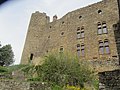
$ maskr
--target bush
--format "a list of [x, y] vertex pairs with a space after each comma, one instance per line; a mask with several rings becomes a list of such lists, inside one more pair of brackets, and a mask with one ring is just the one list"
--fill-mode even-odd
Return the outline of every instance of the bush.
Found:
[[[32, 81], [36, 80], [36, 78], [39, 77], [39, 79], [37, 79], [37, 81], [39, 80], [43, 82], [54, 83], [54, 84], [59, 86], [62, 87], [67, 86], [65, 85], [80, 86], [82, 88], [84, 87], [84, 83], [88, 82], [92, 82], [93, 78], [93, 73], [88, 64], [83, 62], [84, 61], [81, 61], [75, 56], [67, 54], [61, 53], [56, 54], [56, 53], [54, 54], [50, 54], [45, 57], [44, 58], [44, 63], [42, 65], [32, 66], [25, 67], [23, 71], [27, 72], [27, 75], [28, 73], [30, 79], [28, 79]], [[33, 77], [36, 73], [37, 75], [37, 77]]]
[[0, 66], [0, 73], [4, 73], [9, 71], [8, 70], [6, 67]]

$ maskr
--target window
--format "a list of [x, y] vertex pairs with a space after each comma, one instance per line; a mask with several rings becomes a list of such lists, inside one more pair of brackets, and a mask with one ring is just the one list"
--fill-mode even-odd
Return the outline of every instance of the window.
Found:
[[102, 14], [102, 10], [98, 10], [98, 14]]
[[80, 39], [80, 32], [77, 32], [77, 39]]
[[104, 41], [105, 49], [105, 53], [108, 54], [110, 53], [109, 44], [108, 40], [106, 40]]
[[80, 55], [80, 44], [77, 44], [77, 54], [79, 58]]
[[103, 42], [101, 41], [99, 41], [99, 54], [104, 54]]
[[99, 54], [109, 54], [110, 52], [109, 43], [107, 39], [105, 40], [103, 41], [105, 42], [99, 41]]
[[77, 53], [78, 57], [80, 57], [80, 50], [78, 48]]
[[114, 24], [113, 27], [114, 30], [118, 30], [118, 25], [116, 24]]
[[60, 53], [63, 52], [63, 46], [61, 46], [60, 49]]
[[82, 31], [81, 34], [81, 38], [85, 37], [84, 36], [84, 31]]
[[64, 35], [64, 32], [62, 32], [61, 35]]
[[103, 22], [102, 25], [99, 21], [98, 23], [98, 33], [99, 35], [103, 34], [107, 34], [108, 32], [106, 22]]
[[80, 47], [80, 44], [77, 44], [77, 55], [80, 56], [80, 55], [83, 56], [85, 55], [85, 52], [84, 45], [83, 43]]
[[64, 24], [64, 21], [62, 21], [62, 24]]
[[99, 46], [99, 54], [104, 54], [104, 49], [102, 45], [100, 48]]
[[79, 16], [79, 19], [83, 18], [81, 17], [83, 16]]
[[79, 28], [78, 26], [77, 31], [80, 31], [80, 27]]
[[102, 34], [102, 29], [101, 24], [102, 23], [98, 22], [98, 34]]
[[30, 56], [30, 60], [33, 60], [33, 53], [31, 53]]
[[103, 33], [107, 34], [105, 33], [109, 33], [107, 31], [107, 27], [105, 22], [102, 23]]
[[81, 45], [81, 55], [84, 56], [84, 45]]
[[79, 26], [77, 29], [77, 39], [84, 38], [85, 37], [84, 34], [84, 27], [82, 25], [81, 29]]
[[102, 34], [102, 29], [100, 28], [98, 28], [98, 34]]

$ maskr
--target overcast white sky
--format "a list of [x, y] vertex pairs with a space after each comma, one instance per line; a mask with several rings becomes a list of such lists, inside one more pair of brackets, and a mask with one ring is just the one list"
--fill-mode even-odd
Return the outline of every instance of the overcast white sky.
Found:
[[9, 0], [9, 1], [0, 6], [0, 40], [2, 45], [11, 44], [15, 55], [15, 64], [19, 64], [20, 62], [21, 57], [23, 48], [24, 46], [25, 39], [27, 32], [27, 30], [29, 23], [31, 15], [32, 12], [38, 11], [48, 13], [46, 14], [52, 18], [55, 14], [60, 18], [66, 14], [67, 12], [83, 7], [96, 2], [100, 1], [102, 0]]

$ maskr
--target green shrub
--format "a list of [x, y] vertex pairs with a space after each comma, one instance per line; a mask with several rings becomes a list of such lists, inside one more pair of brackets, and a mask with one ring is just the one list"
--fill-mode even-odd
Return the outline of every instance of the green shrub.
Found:
[[0, 66], [0, 73], [8, 72], [8, 69], [6, 67]]
[[[80, 61], [76, 56], [68, 54], [60, 53], [55, 54], [57, 53], [53, 54], [50, 54], [45, 57], [44, 58], [44, 63], [42, 65], [32, 66], [34, 65], [29, 65], [24, 68], [23, 69], [24, 72], [27, 73], [28, 77], [28, 80], [35, 81], [39, 81], [51, 83], [55, 83], [54, 84], [59, 86], [62, 87], [66, 86], [67, 84], [77, 86], [75, 85], [79, 86], [78, 85], [82, 88], [84, 87], [84, 83], [88, 82], [92, 82], [94, 77], [93, 76], [93, 72], [90, 68], [88, 64], [83, 62], [84, 61]], [[35, 78], [34, 75], [37, 74], [37, 75]]]
[[57, 85], [53, 85], [52, 87], [51, 85], [51, 90], [65, 90], [63, 88]]

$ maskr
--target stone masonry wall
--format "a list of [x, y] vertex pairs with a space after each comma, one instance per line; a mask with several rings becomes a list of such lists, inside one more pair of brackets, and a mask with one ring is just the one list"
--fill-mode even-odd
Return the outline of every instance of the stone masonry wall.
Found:
[[[64, 52], [70, 52], [77, 55], [77, 45], [80, 44], [80, 55], [79, 53], [80, 59], [87, 60], [92, 60], [96, 59], [101, 60], [108, 60], [110, 57], [110, 59], [114, 57], [118, 58], [118, 53], [116, 44], [114, 31], [113, 26], [114, 24], [118, 23], [119, 19], [119, 13], [118, 4], [117, 0], [102, 0], [102, 1], [85, 7], [69, 12], [61, 18], [53, 21], [54, 22], [49, 22], [49, 17], [44, 13], [36, 12], [32, 14], [31, 19], [29, 26], [25, 44], [21, 60], [21, 64], [28, 64], [30, 60], [30, 57], [32, 57], [31, 61], [34, 61], [35, 58], [41, 57], [45, 55], [50, 52], [50, 53], [53, 51], [60, 52], [60, 48], [62, 47]], [[103, 41], [108, 40], [109, 42], [110, 53], [106, 53], [102, 54], [99, 53], [99, 41], [105, 42]], [[98, 29], [98, 22], [102, 23], [105, 22], [106, 22], [108, 33], [99, 35], [97, 31]], [[77, 32], [78, 28], [82, 29], [83, 26], [84, 33], [84, 37], [78, 39], [77, 36]], [[84, 55], [82, 55], [82, 45], [84, 45]], [[98, 12], [101, 11], [101, 13]], [[35, 62], [38, 63], [38, 61]]]
[[99, 75], [99, 90], [120, 90], [120, 69], [112, 71], [100, 72]]
[[49, 86], [43, 83], [35, 82], [22, 82], [11, 80], [0, 80], [0, 90], [51, 90]]

